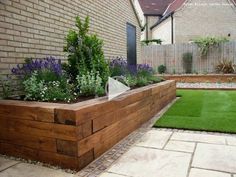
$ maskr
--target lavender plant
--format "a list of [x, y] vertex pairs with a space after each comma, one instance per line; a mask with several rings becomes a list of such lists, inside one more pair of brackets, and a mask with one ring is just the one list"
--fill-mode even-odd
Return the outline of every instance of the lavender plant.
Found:
[[117, 57], [113, 59], [112, 59], [110, 63], [110, 68], [111, 76], [119, 76], [121, 75], [126, 77], [126, 81], [129, 86], [134, 87], [139, 86], [143, 86], [161, 81], [162, 80], [154, 76], [154, 70], [150, 65], [146, 64], [128, 65], [127, 60], [121, 57]]
[[60, 60], [53, 57], [48, 57], [43, 59], [30, 59], [26, 60], [26, 63], [21, 66], [19, 65], [12, 69], [12, 73], [16, 75], [21, 77], [22, 81], [23, 89], [25, 93], [25, 100], [46, 101], [65, 101], [69, 102], [74, 99], [73, 92], [73, 85], [69, 83], [66, 74], [63, 72], [61, 62]]
[[29, 77], [36, 71], [38, 72], [38, 77], [41, 77], [41, 79], [52, 80], [57, 80], [63, 73], [62, 71], [61, 60], [51, 56], [43, 59], [27, 59], [24, 64], [20, 66], [19, 64], [11, 70], [13, 74], [17, 75], [25, 79]]

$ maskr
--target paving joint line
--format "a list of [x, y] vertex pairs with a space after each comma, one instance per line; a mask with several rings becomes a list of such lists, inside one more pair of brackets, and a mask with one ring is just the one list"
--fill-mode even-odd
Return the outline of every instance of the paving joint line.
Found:
[[193, 168], [201, 170], [205, 170], [217, 172], [226, 173], [232, 175], [234, 174], [231, 172], [219, 170], [211, 169], [199, 167], [191, 167]]
[[18, 162], [2, 170], [0, 170], [0, 173], [5, 171], [21, 163], [24, 163], [22, 162]]
[[164, 150], [171, 139], [174, 133], [175, 132], [171, 132], [171, 134], [168, 139], [164, 145], [162, 149]]
[[195, 142], [194, 149], [192, 153], [191, 154], [191, 159], [189, 163], [189, 169], [188, 167], [187, 177], [189, 177], [191, 169], [192, 169], [192, 165], [195, 154], [195, 153], [197, 146], [197, 142]]

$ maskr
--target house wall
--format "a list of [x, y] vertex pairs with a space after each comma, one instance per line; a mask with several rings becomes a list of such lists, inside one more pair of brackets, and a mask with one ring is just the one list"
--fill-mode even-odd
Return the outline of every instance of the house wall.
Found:
[[152, 38], [152, 30], [149, 28], [151, 27], [161, 18], [158, 16], [145, 16], [147, 17], [146, 20], [147, 25], [146, 29], [148, 30], [148, 37], [147, 35], [146, 39], [151, 40]]
[[65, 44], [65, 37], [70, 28], [75, 28], [75, 17], [80, 16], [83, 20], [88, 14], [90, 17], [90, 33], [97, 33], [100, 38], [104, 40], [104, 50], [106, 58], [108, 59], [114, 56], [120, 56], [127, 57], [126, 30], [126, 23], [128, 22], [136, 26], [137, 33], [137, 52], [138, 62], [140, 59], [140, 30], [138, 22], [133, 9], [129, 0], [76, 0], [66, 0], [62, 1], [54, 0], [1, 0], [0, 3], [0, 75], [10, 73], [10, 68], [14, 67], [17, 63], [22, 63], [26, 57], [40, 58], [51, 55], [59, 58], [66, 59], [65, 54], [63, 51], [63, 47]]
[[181, 43], [188, 42], [193, 39], [197, 37], [206, 36], [222, 36], [227, 37], [229, 33], [231, 35], [230, 40], [236, 40], [236, 8], [231, 1], [225, 0], [188, 0], [186, 5], [181, 8], [175, 12], [174, 16], [175, 32], [174, 30], [175, 38], [175, 43]]
[[171, 17], [170, 17], [164, 21], [160, 24], [154, 28], [152, 30], [152, 39], [161, 39], [163, 41], [162, 44], [171, 44], [172, 40], [171, 41], [172, 32], [171, 21]]

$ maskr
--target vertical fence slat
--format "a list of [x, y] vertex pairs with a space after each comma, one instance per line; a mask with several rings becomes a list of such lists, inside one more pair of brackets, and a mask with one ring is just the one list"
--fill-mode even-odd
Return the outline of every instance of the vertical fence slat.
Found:
[[221, 44], [217, 47], [210, 48], [210, 49], [206, 57], [202, 57], [198, 47], [196, 44], [180, 44], [160, 45], [142, 46], [141, 53], [141, 62], [149, 64], [156, 69], [157, 69], [159, 65], [166, 65], [168, 73], [173, 73], [174, 70], [177, 73], [184, 73], [182, 58], [183, 54], [187, 52], [192, 52], [193, 56], [193, 72], [203, 73], [207, 72], [210, 73], [215, 72], [215, 67], [219, 61], [224, 59], [232, 61], [236, 64], [236, 40], [231, 42]]

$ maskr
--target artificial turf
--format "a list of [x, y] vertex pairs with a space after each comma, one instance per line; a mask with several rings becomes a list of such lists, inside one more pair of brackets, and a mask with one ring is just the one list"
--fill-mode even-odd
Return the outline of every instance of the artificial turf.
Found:
[[173, 106], [155, 123], [154, 127], [159, 127], [172, 128], [194, 130], [213, 131], [231, 133], [236, 133], [236, 91], [232, 91], [194, 90], [178, 90], [176, 94], [181, 96]]

